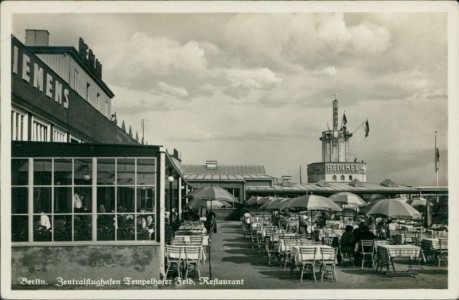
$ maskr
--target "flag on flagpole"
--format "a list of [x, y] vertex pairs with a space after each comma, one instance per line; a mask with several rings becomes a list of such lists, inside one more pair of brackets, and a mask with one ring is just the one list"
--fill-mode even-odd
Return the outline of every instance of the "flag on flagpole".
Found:
[[364, 129], [365, 131], [365, 137], [368, 137], [369, 135], [369, 133], [370, 129], [368, 120], [366, 120]]
[[437, 172], [439, 169], [439, 157], [440, 159], [439, 149], [440, 148], [436, 147], [435, 154], [435, 167]]

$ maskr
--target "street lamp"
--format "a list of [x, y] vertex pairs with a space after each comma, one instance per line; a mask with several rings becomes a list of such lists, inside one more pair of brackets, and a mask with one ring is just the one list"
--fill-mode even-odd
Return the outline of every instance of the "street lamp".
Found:
[[172, 184], [174, 180], [174, 177], [172, 175], [172, 171], [170, 171], [170, 175], [168, 177], [169, 185], [170, 183], [169, 190], [169, 204], [170, 208], [169, 219], [169, 224], [172, 224], [172, 204], [173, 200], [172, 189]]

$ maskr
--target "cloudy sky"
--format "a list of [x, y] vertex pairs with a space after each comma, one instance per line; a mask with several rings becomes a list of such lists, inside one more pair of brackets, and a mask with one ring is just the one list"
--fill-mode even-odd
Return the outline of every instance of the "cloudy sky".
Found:
[[273, 176], [292, 175], [298, 180], [300, 164], [303, 168], [303, 181], [306, 181], [306, 164], [321, 161], [320, 135], [332, 122], [331, 106], [334, 94], [338, 94], [341, 123], [342, 112], [346, 112], [348, 128], [352, 133], [367, 117], [371, 126], [370, 136], [365, 139], [363, 129], [357, 130], [351, 140], [351, 156], [368, 162], [368, 182], [378, 183], [387, 178], [403, 185], [435, 185], [434, 158], [434, 132], [437, 131], [441, 158], [440, 185], [447, 185], [447, 96], [447, 15], [443, 13], [205, 13], [84, 14], [73, 13], [57, 15], [44, 14], [14, 15], [12, 33], [24, 42], [25, 29], [47, 29], [50, 33], [50, 44], [56, 46], [78, 46], [78, 37], [82, 37], [102, 63], [104, 80], [115, 93], [113, 108], [119, 118], [141, 134], [140, 119], [146, 119], [145, 136], [149, 143], [180, 149], [184, 164], [201, 164], [210, 159], [218, 160], [219, 164], [261, 164]]

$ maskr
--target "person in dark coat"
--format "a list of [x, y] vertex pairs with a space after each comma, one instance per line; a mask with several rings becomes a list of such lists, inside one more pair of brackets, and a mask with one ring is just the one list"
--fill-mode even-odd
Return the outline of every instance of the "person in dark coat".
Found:
[[357, 249], [355, 253], [354, 260], [354, 265], [358, 266], [361, 262], [362, 256], [360, 242], [362, 240], [374, 240], [376, 237], [370, 230], [368, 225], [363, 224], [362, 226], [359, 226], [359, 233], [357, 236], [357, 240], [355, 241]]
[[211, 229], [214, 233], [218, 233], [217, 232], [216, 216], [213, 210], [210, 210], [206, 216], [206, 228], [208, 233], [212, 232], [211, 231]]

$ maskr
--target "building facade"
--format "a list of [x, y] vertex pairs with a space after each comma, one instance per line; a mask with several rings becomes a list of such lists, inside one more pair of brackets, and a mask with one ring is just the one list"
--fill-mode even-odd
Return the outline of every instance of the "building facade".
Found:
[[[54, 285], [58, 277], [79, 279], [98, 274], [117, 280], [127, 276], [142, 280], [146, 275], [158, 279], [164, 273], [165, 221], [166, 210], [165, 199], [173, 194], [182, 199], [182, 185], [181, 160], [176, 153], [170, 154], [161, 146], [148, 146], [142, 145], [110, 119], [113, 94], [102, 80], [102, 66], [81, 38], [79, 51], [71, 47], [50, 47], [48, 43], [49, 35], [43, 31], [28, 31], [26, 37], [28, 47], [12, 36], [11, 59], [12, 63], [11, 128], [12, 139], [11, 168], [11, 206], [12, 278], [31, 278], [37, 274], [49, 284]], [[12, 282], [13, 289], [22, 289], [16, 282]]]
[[[73, 86], [74, 82], [73, 78], [66, 76], [60, 65], [65, 65], [64, 59], [72, 60], [76, 66], [78, 52], [73, 47], [59, 47], [72, 54], [46, 54], [43, 58], [55, 62], [53, 68], [34, 52], [46, 52], [48, 48], [53, 49], [53, 47], [43, 46], [36, 46], [28, 47], [12, 36], [12, 95], [11, 132], [13, 141], [61, 142], [88, 143], [133, 144], [140, 143], [112, 122], [110, 118], [110, 97], [114, 96], [107, 87], [104, 93], [100, 87], [100, 103], [107, 101], [108, 105], [101, 105], [98, 110], [95, 104], [97, 100], [89, 100], [81, 96], [81, 91]], [[88, 69], [80, 66], [79, 73], [80, 78], [91, 78], [96, 76]], [[71, 69], [67, 68], [66, 72]], [[92, 85], [97, 86], [94, 82]]]

